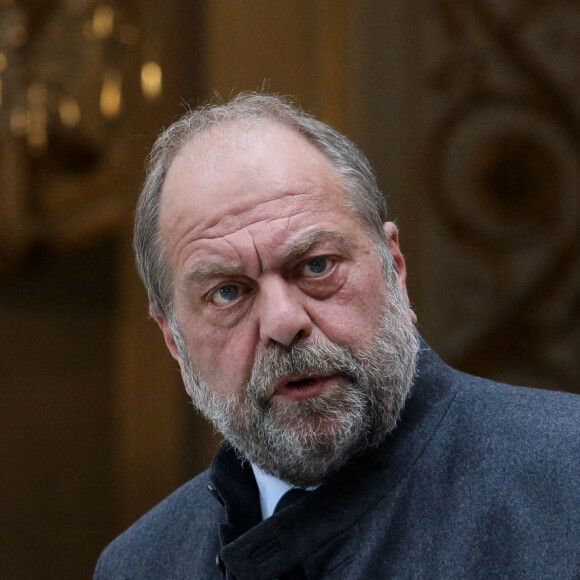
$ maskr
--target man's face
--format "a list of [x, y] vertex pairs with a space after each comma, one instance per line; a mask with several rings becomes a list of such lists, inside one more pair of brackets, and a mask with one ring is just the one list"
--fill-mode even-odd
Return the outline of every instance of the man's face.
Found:
[[[228, 416], [239, 416], [242, 408], [254, 422], [267, 415], [272, 428], [304, 435], [302, 443], [330, 445], [341, 429], [344, 437], [353, 438], [352, 413], [367, 422], [356, 429], [368, 431], [369, 402], [367, 395], [352, 396], [350, 384], [368, 381], [352, 369], [376, 349], [377, 338], [393, 322], [384, 318], [395, 292], [404, 303], [404, 263], [393, 234], [389, 244], [400, 279], [388, 288], [382, 266], [373, 243], [347, 205], [337, 172], [317, 149], [292, 131], [274, 124], [251, 129], [238, 125], [224, 129], [213, 129], [179, 154], [171, 166], [163, 192], [160, 226], [173, 281], [174, 310], [182, 344], [180, 353], [166, 321], [158, 319], [171, 352], [179, 360], [190, 390], [199, 390], [197, 403], [208, 414], [216, 414], [216, 405]], [[293, 475], [267, 465], [266, 470], [301, 483], [316, 476]], [[255, 425], [258, 445], [265, 425]], [[408, 312], [404, 324], [410, 326]]]

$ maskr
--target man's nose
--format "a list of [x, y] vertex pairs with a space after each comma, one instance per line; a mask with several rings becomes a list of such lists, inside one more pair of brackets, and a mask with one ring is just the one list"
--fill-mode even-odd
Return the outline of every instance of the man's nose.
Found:
[[299, 289], [282, 280], [270, 280], [262, 285], [258, 299], [260, 336], [261, 341], [267, 346], [273, 341], [286, 346], [290, 346], [298, 340], [309, 336], [312, 331], [312, 321], [303, 304], [304, 297]]

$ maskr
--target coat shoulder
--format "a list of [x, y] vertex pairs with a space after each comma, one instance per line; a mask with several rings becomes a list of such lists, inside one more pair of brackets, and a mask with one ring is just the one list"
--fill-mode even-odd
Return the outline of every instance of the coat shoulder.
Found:
[[576, 436], [580, 418], [580, 396], [569, 393], [509, 385], [458, 373], [460, 388], [455, 403], [460, 414], [465, 420], [477, 426], [488, 425], [494, 429], [500, 429], [503, 433], [511, 431], [520, 437], [532, 432], [549, 434], [556, 433], [560, 436], [568, 434]]
[[510, 477], [518, 475], [530, 483], [529, 476], [539, 485], [570, 486], [578, 492], [577, 482], [580, 477], [580, 437], [578, 433], [580, 422], [580, 396], [568, 393], [507, 385], [458, 373], [459, 388], [444, 423], [445, 428], [438, 432], [454, 450], [455, 456], [463, 457], [469, 465], [480, 463], [488, 468], [487, 478], [503, 474]]
[[424, 397], [431, 398], [428, 408], [433, 409], [442, 401], [445, 409], [437, 432], [454, 442], [474, 449], [497, 446], [507, 451], [508, 445], [514, 450], [568, 449], [577, 451], [580, 444], [578, 429], [580, 422], [580, 396], [571, 393], [514, 386], [466, 374], [447, 366], [430, 349], [426, 349], [421, 355], [417, 386]]

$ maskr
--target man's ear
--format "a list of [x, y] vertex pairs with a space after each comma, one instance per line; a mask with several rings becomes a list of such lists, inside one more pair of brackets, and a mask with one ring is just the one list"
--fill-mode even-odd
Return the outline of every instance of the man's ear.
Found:
[[163, 334], [167, 346], [172, 356], [181, 364], [177, 346], [175, 342], [173, 333], [165, 317], [160, 312], [156, 304], [150, 304], [149, 309], [150, 315], [158, 324]]
[[417, 323], [417, 317], [410, 305], [406, 284], [406, 266], [404, 258], [399, 245], [399, 241], [398, 230], [396, 226], [393, 222], [384, 222], [383, 227], [387, 239], [389, 251], [393, 257], [395, 269], [398, 275], [399, 286], [405, 298], [410, 311], [412, 322]]

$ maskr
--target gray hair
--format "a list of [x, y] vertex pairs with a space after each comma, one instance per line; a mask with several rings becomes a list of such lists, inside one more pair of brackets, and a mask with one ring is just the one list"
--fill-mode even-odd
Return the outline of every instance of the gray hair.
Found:
[[159, 222], [162, 189], [171, 164], [181, 151], [201, 134], [213, 127], [227, 123], [243, 121], [274, 123], [290, 128], [303, 137], [323, 154], [336, 169], [344, 184], [348, 207], [352, 209], [373, 240], [379, 243], [384, 241], [383, 223], [387, 215], [386, 201], [378, 187], [374, 173], [365, 155], [347, 138], [327, 125], [301, 110], [287, 99], [276, 95], [248, 92], [239, 94], [227, 103], [210, 104], [190, 110], [179, 120], [163, 131], [156, 141], [149, 157], [146, 180], [140, 195], [136, 211], [134, 239], [137, 267], [148, 293], [150, 303], [155, 312], [168, 320], [170, 324], [174, 323], [171, 274], [164, 257], [164, 245], [160, 232]]

